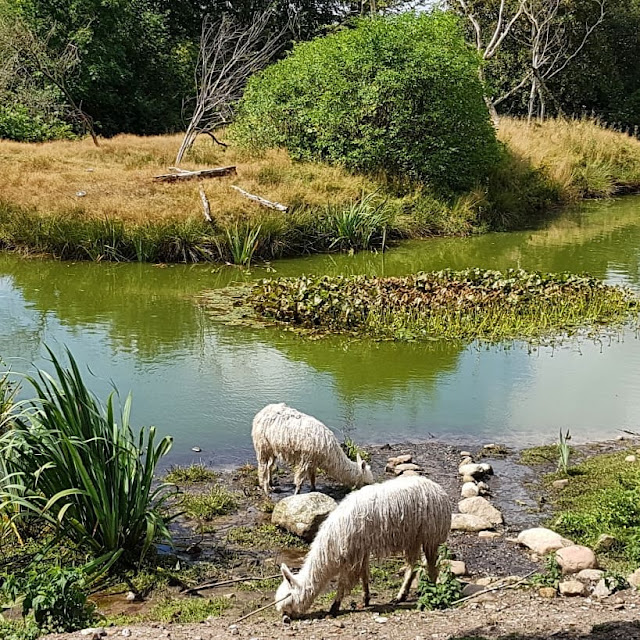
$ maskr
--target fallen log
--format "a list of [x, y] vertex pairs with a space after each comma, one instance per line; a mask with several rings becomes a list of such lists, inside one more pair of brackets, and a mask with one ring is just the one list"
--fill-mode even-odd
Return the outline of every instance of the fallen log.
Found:
[[229, 175], [237, 175], [236, 166], [227, 166], [218, 168], [197, 170], [195, 171], [179, 170], [173, 173], [158, 175], [153, 177], [153, 180], [159, 182], [170, 182], [183, 181], [201, 178], [208, 178], [223, 177]]
[[235, 185], [231, 185], [231, 188], [239, 192], [242, 196], [258, 203], [263, 206], [283, 212], [287, 212], [289, 209], [288, 207], [282, 204], [275, 202], [270, 201], [266, 199], [248, 192]]

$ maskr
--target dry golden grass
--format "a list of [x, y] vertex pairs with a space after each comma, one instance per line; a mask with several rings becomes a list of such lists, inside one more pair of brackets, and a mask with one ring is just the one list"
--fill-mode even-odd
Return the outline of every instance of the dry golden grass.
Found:
[[[135, 223], [203, 218], [197, 180], [181, 183], [156, 183], [151, 179], [155, 175], [168, 172], [180, 143], [181, 136], [142, 137], [121, 135], [101, 142], [99, 149], [88, 140], [27, 144], [0, 140], [0, 196], [6, 203], [34, 209], [43, 215], [69, 213], [85, 218], [113, 218]], [[305, 204], [314, 206], [347, 202], [377, 188], [370, 179], [352, 175], [339, 168], [315, 163], [293, 163], [285, 151], [271, 151], [258, 158], [232, 146], [226, 150], [202, 137], [181, 166], [186, 169], [230, 165], [237, 165], [238, 176], [203, 180], [203, 184], [211, 205], [212, 215], [221, 222], [249, 218], [265, 210], [240, 195], [229, 187], [233, 183], [252, 193], [289, 205]], [[77, 192], [87, 192], [84, 197], [77, 196]]]
[[540, 123], [536, 122], [529, 124], [524, 120], [504, 118], [500, 121], [498, 136], [513, 153], [527, 161], [536, 168], [542, 169], [547, 177], [555, 184], [566, 197], [575, 199], [583, 197], [603, 197], [611, 195], [620, 189], [637, 189], [640, 185], [640, 141], [626, 134], [605, 128], [593, 120], [585, 119], [550, 119]]

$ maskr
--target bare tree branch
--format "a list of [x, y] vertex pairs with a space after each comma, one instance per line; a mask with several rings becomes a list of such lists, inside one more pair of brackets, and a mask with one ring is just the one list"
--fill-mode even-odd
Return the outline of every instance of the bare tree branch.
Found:
[[269, 33], [269, 27], [276, 10], [273, 6], [256, 15], [249, 26], [243, 26], [226, 13], [217, 23], [207, 15], [203, 22], [198, 61], [195, 73], [196, 97], [193, 113], [176, 158], [176, 165], [180, 162], [200, 134], [210, 135], [214, 141], [219, 143], [213, 132], [233, 121], [236, 106], [250, 76], [267, 65], [285, 44], [285, 34], [290, 28], [288, 24], [275, 33]]

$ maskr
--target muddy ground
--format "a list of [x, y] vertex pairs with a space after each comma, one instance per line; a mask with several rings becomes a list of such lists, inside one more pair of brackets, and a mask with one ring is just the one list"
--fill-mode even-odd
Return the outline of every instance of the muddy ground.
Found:
[[[240, 507], [236, 513], [205, 523], [182, 520], [178, 525], [176, 562], [192, 565], [205, 562], [210, 571], [197, 582], [219, 582], [253, 576], [271, 578], [262, 582], [236, 582], [185, 594], [184, 589], [194, 583], [177, 581], [167, 590], [171, 598], [225, 598], [229, 605], [221, 616], [196, 625], [124, 622], [133, 639], [162, 638], [204, 640], [233, 637], [266, 638], [300, 637], [309, 639], [374, 637], [380, 640], [498, 638], [528, 639], [547, 638], [619, 639], [640, 637], [640, 594], [627, 589], [600, 601], [584, 598], [543, 599], [535, 588], [502, 589], [470, 601], [456, 609], [443, 612], [417, 612], [414, 599], [402, 606], [388, 605], [401, 579], [401, 559], [375, 563], [380, 569], [377, 581], [373, 579], [372, 606], [363, 610], [357, 591], [343, 601], [343, 612], [337, 620], [326, 618], [330, 598], [317, 599], [306, 618], [284, 626], [272, 608], [233, 626], [240, 617], [272, 601], [280, 562], [295, 568], [300, 567], [306, 547], [290, 544], [281, 534], [251, 536], [270, 520], [269, 504], [257, 488], [254, 468], [246, 467], [221, 474], [218, 480], [239, 495]], [[448, 544], [455, 558], [465, 561], [469, 575], [462, 580], [472, 582], [488, 577], [522, 576], [543, 568], [540, 562], [511, 540], [523, 529], [546, 522], [551, 513], [550, 500], [541, 483], [543, 474], [556, 469], [554, 460], [530, 467], [520, 463], [520, 452], [469, 447], [475, 459], [492, 464], [495, 474], [488, 479], [491, 503], [502, 511], [505, 521], [498, 538], [484, 539], [473, 533], [452, 532]], [[377, 479], [392, 477], [384, 470], [388, 458], [409, 452], [427, 475], [445, 488], [455, 509], [459, 498], [461, 483], [458, 468], [462, 447], [433, 442], [371, 447], [371, 466]], [[108, 617], [145, 615], [160, 595], [152, 595], [141, 602], [128, 602], [122, 592], [99, 598], [100, 607]], [[625, 440], [577, 447], [576, 457], [639, 446], [640, 441]], [[292, 476], [286, 470], [278, 474], [274, 502], [293, 492]], [[317, 489], [340, 499], [345, 491], [320, 475]], [[106, 629], [109, 636], [121, 634], [123, 624]], [[203, 487], [191, 486], [188, 491], [200, 491]], [[203, 524], [206, 532], [196, 531]]]

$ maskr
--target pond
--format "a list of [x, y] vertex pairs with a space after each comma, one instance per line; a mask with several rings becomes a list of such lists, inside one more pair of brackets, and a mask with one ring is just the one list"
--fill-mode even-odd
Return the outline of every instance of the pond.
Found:
[[212, 321], [196, 300], [201, 291], [271, 274], [296, 275], [304, 273], [401, 275], [419, 270], [476, 267], [499, 269], [518, 267], [532, 270], [588, 272], [611, 283], [629, 285], [640, 293], [640, 197], [629, 197], [614, 201], [591, 203], [564, 214], [540, 230], [407, 242], [383, 254], [329, 255], [279, 261], [268, 271], [257, 267], [249, 273], [230, 267], [172, 265], [69, 263], [0, 254], [0, 356], [17, 372], [33, 371], [33, 365], [47, 367], [45, 343], [60, 355], [66, 344], [83, 367], [90, 366], [89, 386], [104, 397], [115, 383], [121, 393], [133, 392], [133, 419], [137, 425], [155, 424], [161, 432], [176, 438], [169, 462], [201, 461], [218, 467], [253, 459], [250, 435], [252, 416], [267, 403], [284, 401], [362, 442], [393, 442], [431, 438], [524, 445], [554, 440], [559, 430], [569, 428], [577, 441], [617, 436], [619, 429], [640, 430], [640, 339], [631, 329], [596, 343], [587, 339], [532, 350], [525, 344], [463, 346], [449, 343], [374, 343], [337, 337], [311, 341], [285, 331], [231, 327]]

